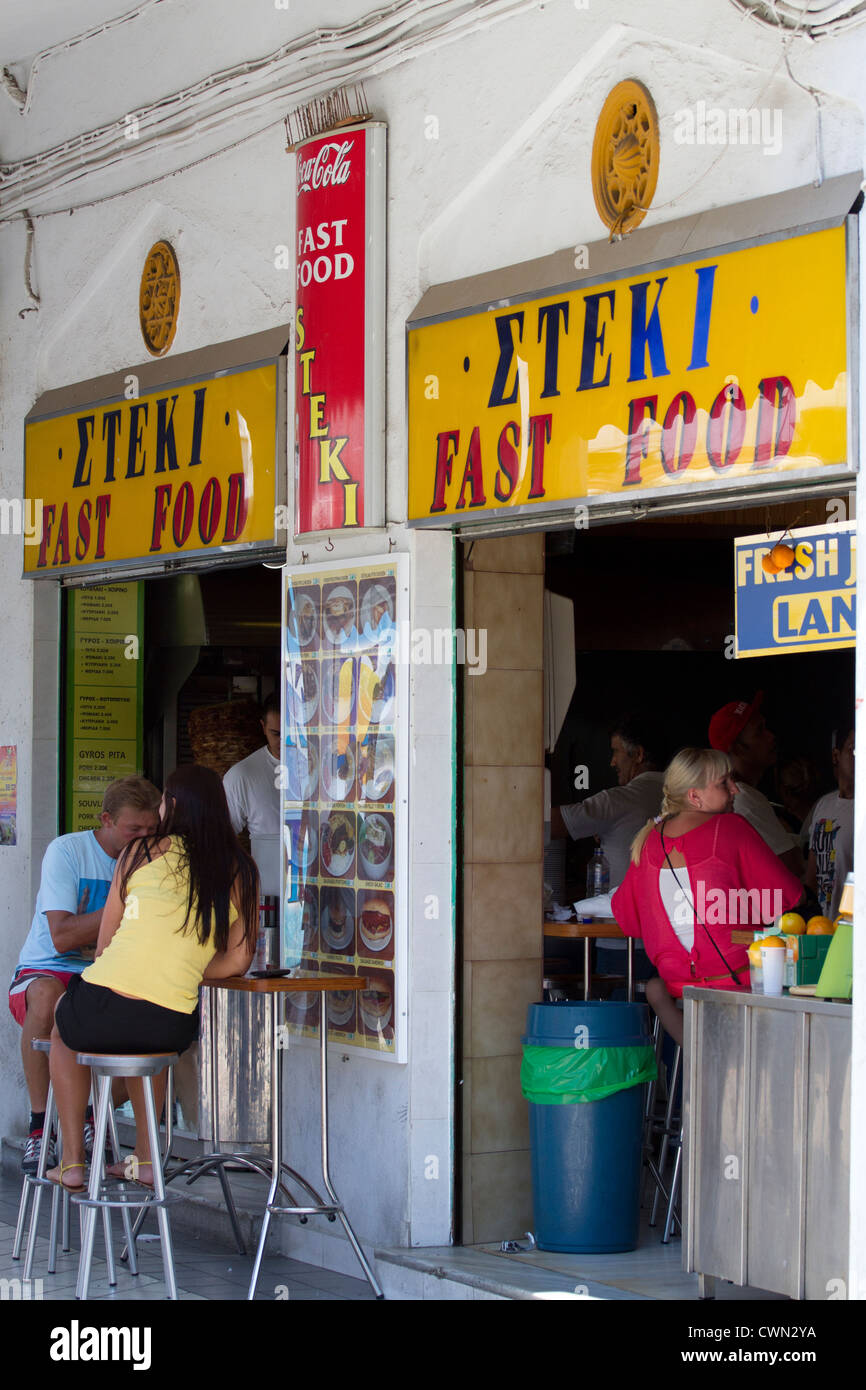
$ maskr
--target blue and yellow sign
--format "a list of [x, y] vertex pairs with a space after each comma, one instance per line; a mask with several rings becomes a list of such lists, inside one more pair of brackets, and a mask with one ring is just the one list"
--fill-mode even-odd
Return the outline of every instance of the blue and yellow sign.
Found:
[[562, 504], [580, 498], [710, 491], [735, 479], [745, 487], [774, 475], [848, 469], [846, 230], [838, 227], [759, 246], [719, 250], [689, 262], [666, 265], [536, 299], [410, 326], [408, 337], [409, 443], [409, 523], [447, 524], [494, 512], [562, 510]]
[[786, 569], [769, 574], [762, 561], [774, 549], [774, 541], [766, 536], [740, 537], [735, 542], [736, 630], [736, 657], [748, 657], [855, 647], [856, 629], [856, 525], [852, 522], [794, 530], [785, 540], [794, 550], [795, 562]]

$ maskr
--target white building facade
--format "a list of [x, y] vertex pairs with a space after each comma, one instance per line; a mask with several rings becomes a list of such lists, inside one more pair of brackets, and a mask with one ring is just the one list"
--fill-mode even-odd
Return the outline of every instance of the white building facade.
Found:
[[[385, 526], [287, 542], [289, 565], [355, 562], [390, 551], [409, 556], [412, 628], [454, 627], [457, 598], [453, 532], [407, 526], [406, 323], [429, 288], [606, 239], [591, 193], [592, 144], [598, 113], [615, 83], [636, 77], [654, 97], [660, 131], [659, 177], [646, 228], [808, 187], [863, 169], [865, 26], [829, 31], [817, 40], [757, 19], [732, 0], [613, 0], [606, 4], [568, 0], [402, 0], [376, 8], [362, 0], [147, 3], [125, 15], [123, 4], [95, 3], [73, 9], [36, 4], [12, 15], [20, 50], [2, 54], [0, 253], [2, 335], [0, 497], [24, 502], [23, 421], [42, 394], [114, 374], [121, 379], [147, 358], [139, 327], [138, 288], [144, 258], [155, 241], [168, 241], [177, 254], [182, 288], [177, 330], [167, 359], [292, 324], [295, 305], [294, 157], [286, 151], [285, 115], [314, 98], [362, 82], [369, 116], [387, 126]], [[457, 1181], [461, 1132], [458, 920], [457, 673], [451, 664], [412, 667], [410, 695], [406, 1063], [335, 1050], [331, 1067], [333, 1176], [360, 1238], [367, 1248], [443, 1245], [466, 1237], [491, 1238], [481, 1219], [467, 1228], [468, 1179]], [[61, 592], [57, 580], [22, 578], [22, 536], [0, 536], [4, 679], [0, 686], [0, 743], [17, 749], [17, 843], [0, 847], [1, 966], [10, 977], [30, 920], [42, 853], [59, 828]], [[849, 1297], [866, 1295], [866, 953], [857, 946], [855, 978]], [[317, 1152], [316, 1051], [297, 1047], [286, 1054], [286, 1101], [299, 1168]], [[28, 1117], [17, 1029], [8, 1015], [0, 1027], [0, 1134], [22, 1133]], [[346, 1245], [315, 1223], [306, 1229], [284, 1222], [279, 1237], [287, 1253], [355, 1273]], [[515, 1182], [507, 1148], [484, 1170], [493, 1186]], [[859, 917], [866, 915], [866, 839], [858, 833]], [[284, 461], [292, 509], [291, 427]], [[866, 691], [865, 659], [858, 654], [857, 693]], [[866, 807], [866, 775], [858, 776], [858, 805]], [[862, 413], [852, 431], [864, 440]]]

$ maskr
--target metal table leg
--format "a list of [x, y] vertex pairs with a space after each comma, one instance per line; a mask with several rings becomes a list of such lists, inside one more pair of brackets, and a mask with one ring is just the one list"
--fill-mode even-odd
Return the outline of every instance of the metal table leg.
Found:
[[[281, 1108], [282, 1086], [282, 1050], [279, 1046], [279, 1001], [283, 997], [277, 993], [270, 993], [269, 1000], [274, 1089], [271, 1101], [271, 1154], [272, 1170], [270, 1186], [262, 1223], [248, 1294], [248, 1301], [254, 1300], [270, 1222], [271, 1210], [276, 1197], [281, 1175]], [[321, 1003], [320, 1018], [324, 1017], [324, 1001]]]
[[323, 997], [320, 1018], [320, 1061], [321, 1083], [321, 1122], [322, 1144], [321, 1151], [323, 1178], [326, 1191], [337, 1209], [337, 1213], [342, 1223], [356, 1256], [377, 1299], [384, 1299], [384, 1294], [365, 1256], [331, 1182], [329, 1170], [327, 1063], [327, 1029], [325, 1021], [325, 1001]]
[[[323, 1183], [331, 1203], [323, 1202], [309, 1182], [282, 1163], [281, 1105], [282, 1091], [282, 1050], [279, 1046], [279, 1022], [284, 1000], [282, 994], [273, 993], [270, 997], [274, 1084], [275, 1092], [272, 1102], [272, 1169], [271, 1182], [248, 1293], [248, 1302], [255, 1297], [271, 1216], [287, 1214], [308, 1215], [319, 1214], [326, 1215], [332, 1220], [339, 1216], [351, 1246], [377, 1299], [384, 1299], [384, 1294], [345, 1213], [341, 1202], [332, 1185], [329, 1169], [327, 1031], [325, 998], [320, 999], [320, 1049], [321, 1160]], [[291, 1205], [283, 1207], [276, 1204], [277, 1193], [281, 1186], [281, 1175], [284, 1170], [297, 1179], [316, 1200], [315, 1204], [302, 1207]]]

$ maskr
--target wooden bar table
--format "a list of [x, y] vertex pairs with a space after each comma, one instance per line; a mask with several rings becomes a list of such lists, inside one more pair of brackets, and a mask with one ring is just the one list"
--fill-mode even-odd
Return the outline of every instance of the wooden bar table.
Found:
[[629, 1002], [633, 1002], [634, 993], [633, 962], [634, 938], [626, 936], [614, 919], [599, 920], [590, 922], [567, 921], [561, 922], [544, 920], [543, 925], [543, 935], [563, 939], [582, 939], [584, 943], [584, 999], [589, 1000], [591, 976], [590, 952], [592, 940], [626, 940], [628, 944], [627, 958], [627, 994]]
[[[311, 1215], [325, 1215], [332, 1221], [339, 1217], [356, 1256], [377, 1299], [385, 1297], [350, 1224], [342, 1204], [332, 1185], [329, 1168], [327, 1059], [327, 1029], [325, 1000], [320, 1000], [320, 1048], [321, 1162], [323, 1184], [329, 1200], [324, 1200], [310, 1182], [285, 1164], [282, 1158], [282, 1098], [283, 1052], [281, 1022], [286, 994], [308, 992], [325, 993], [336, 990], [359, 992], [368, 985], [365, 977], [294, 972], [285, 975], [275, 974], [264, 978], [232, 977], [202, 981], [202, 987], [267, 995], [269, 1009], [274, 1085], [271, 1107], [271, 1153], [266, 1165], [257, 1169], [270, 1174], [270, 1185], [247, 1300], [254, 1299], [271, 1216], [297, 1215], [303, 1219]], [[193, 1167], [196, 1171], [193, 1178], [216, 1168], [221, 1178], [225, 1163], [239, 1162], [249, 1168], [249, 1155], [216, 1153], [192, 1160], [173, 1173], [172, 1178]], [[304, 1204], [295, 1201], [283, 1180], [284, 1176], [302, 1188], [311, 1200]], [[277, 1199], [280, 1189], [291, 1199], [288, 1205], [281, 1205]]]

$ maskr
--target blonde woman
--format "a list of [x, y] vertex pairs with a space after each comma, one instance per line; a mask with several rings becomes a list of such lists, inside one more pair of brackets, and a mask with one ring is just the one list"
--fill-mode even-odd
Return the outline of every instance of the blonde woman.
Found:
[[676, 1040], [682, 1042], [682, 1016], [673, 1003], [686, 985], [745, 990], [750, 988], [746, 946], [731, 942], [731, 931], [761, 928], [800, 902], [803, 887], [746, 820], [731, 810], [737, 790], [728, 755], [714, 750], [687, 748], [677, 754], [665, 772], [661, 814], [639, 831], [632, 844], [631, 860], [625, 879], [611, 900], [614, 915], [624, 934], [641, 938], [660, 978], [647, 983], [647, 997], [665, 1028]]

